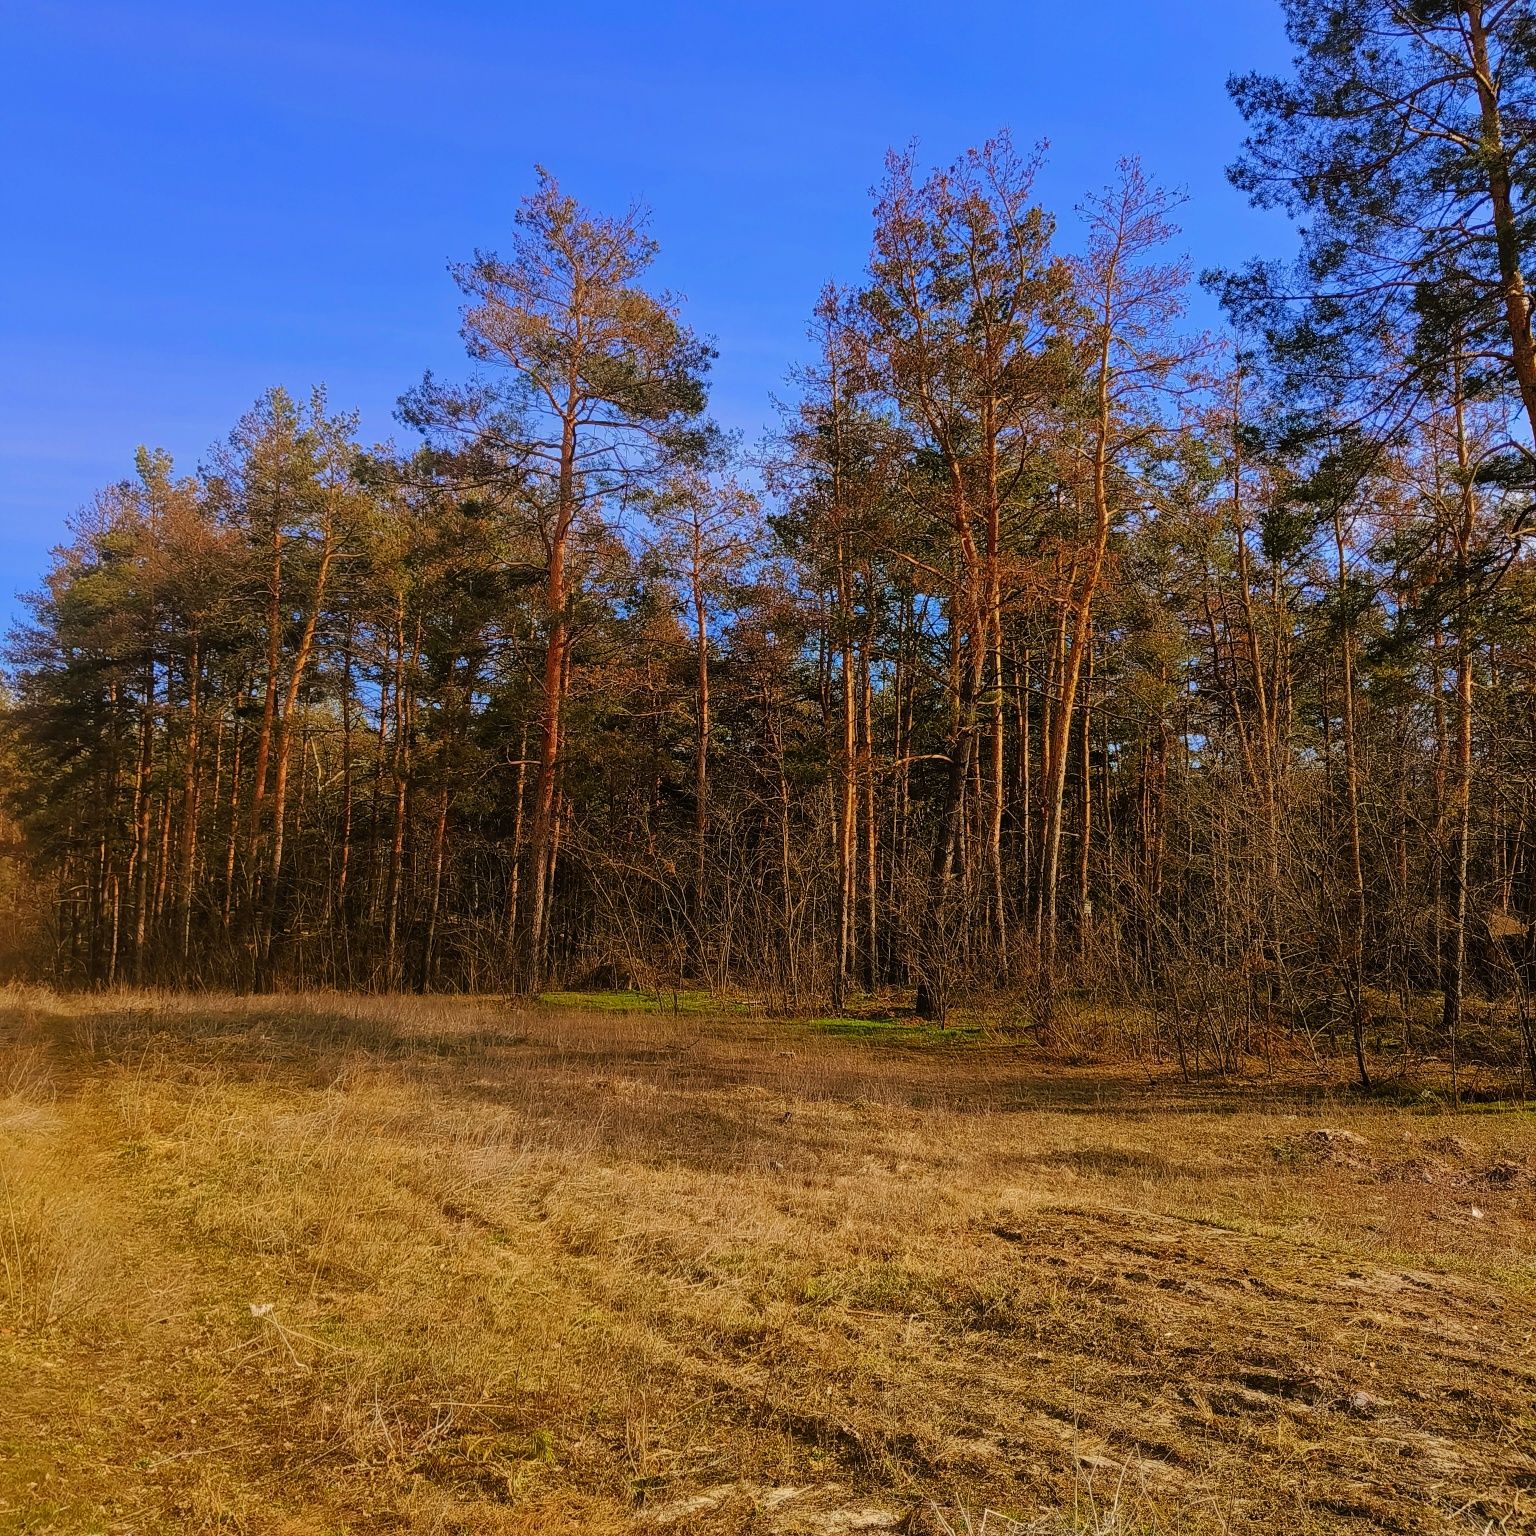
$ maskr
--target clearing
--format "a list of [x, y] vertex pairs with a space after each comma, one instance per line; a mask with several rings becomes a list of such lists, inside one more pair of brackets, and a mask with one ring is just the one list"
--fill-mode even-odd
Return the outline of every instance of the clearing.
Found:
[[1482, 1532], [1536, 1530], [1536, 1116], [1497, 1105], [1458, 1115], [1360, 1102], [1326, 1081], [1186, 1086], [1153, 1070], [1051, 1064], [1039, 1050], [974, 1033], [957, 1042], [718, 1014], [476, 999], [61, 997], [0, 992], [0, 1529], [9, 1532], [681, 1533]]

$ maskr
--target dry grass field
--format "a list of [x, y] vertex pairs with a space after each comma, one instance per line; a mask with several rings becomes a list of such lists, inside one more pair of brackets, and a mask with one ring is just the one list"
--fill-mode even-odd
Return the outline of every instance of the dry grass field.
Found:
[[1505, 1108], [1458, 1115], [1357, 1103], [1321, 1083], [1187, 1086], [1143, 1069], [1051, 1065], [1037, 1050], [973, 1036], [955, 1045], [895, 1030], [846, 1037], [755, 1017], [462, 1000], [70, 998], [0, 993], [0, 1531], [13, 1532], [805, 1533], [1508, 1532], [1536, 1529], [1536, 1117]]

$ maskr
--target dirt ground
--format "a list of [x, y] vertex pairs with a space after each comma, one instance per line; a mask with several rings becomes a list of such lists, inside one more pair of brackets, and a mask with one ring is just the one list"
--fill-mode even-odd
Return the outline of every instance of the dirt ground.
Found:
[[0, 992], [0, 1532], [642, 1532], [756, 1533], [1497, 1532], [1536, 1530], [1536, 1114], [1490, 1105], [1460, 1114], [1362, 1103], [1320, 1081], [1185, 1086], [1154, 1071], [1053, 1065], [1035, 1048], [976, 1038], [846, 1037], [744, 1015], [643, 1013], [473, 1000], [67, 998]]

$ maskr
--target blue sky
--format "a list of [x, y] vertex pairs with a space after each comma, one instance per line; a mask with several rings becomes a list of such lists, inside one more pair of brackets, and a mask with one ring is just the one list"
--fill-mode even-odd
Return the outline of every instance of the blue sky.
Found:
[[0, 196], [8, 227], [0, 242], [0, 614], [36, 579], [68, 516], [97, 486], [127, 474], [136, 443], [164, 445], [188, 471], [266, 386], [326, 384], [334, 406], [360, 409], [368, 437], [394, 434], [393, 400], [424, 371], [465, 372], [447, 260], [499, 243], [539, 161], [594, 207], [649, 202], [661, 250], [657, 280], [687, 296], [690, 321], [717, 341], [714, 413], [752, 439], [771, 418], [769, 398], [804, 351], [805, 318], [824, 280], [856, 278], [867, 249], [870, 189], [887, 147], [916, 138], [926, 160], [947, 160], [1005, 126], [1023, 143], [1051, 141], [1040, 193], [1071, 239], [1074, 202], [1109, 179], [1118, 156], [1135, 152], [1161, 181], [1187, 190], [1183, 243], [1196, 268], [1287, 248], [1284, 226], [1249, 209], [1223, 178], [1242, 126], [1223, 89], [1232, 70], [1283, 68], [1288, 53], [1273, 0], [984, 0], [955, 8], [863, 0], [557, 5], [485, 0], [251, 5], [7, 0], [1, 5]]

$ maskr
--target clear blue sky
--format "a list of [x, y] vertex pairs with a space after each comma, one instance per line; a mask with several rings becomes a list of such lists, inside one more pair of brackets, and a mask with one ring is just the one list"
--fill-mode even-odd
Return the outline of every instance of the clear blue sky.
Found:
[[0, 241], [0, 617], [36, 578], [69, 513], [97, 486], [127, 474], [136, 443], [163, 445], [190, 471], [265, 386], [326, 384], [335, 405], [359, 408], [369, 437], [391, 435], [394, 398], [424, 370], [465, 371], [446, 261], [499, 242], [538, 161], [595, 207], [648, 201], [661, 247], [658, 280], [687, 296], [690, 319], [719, 345], [713, 399], [719, 419], [755, 438], [789, 367], [804, 355], [805, 318], [824, 280], [856, 278], [868, 244], [868, 193], [887, 147], [917, 138], [925, 158], [944, 161], [1006, 125], [1020, 142], [1051, 141], [1041, 193], [1069, 229], [1073, 204], [1133, 151], [1160, 180], [1188, 190], [1184, 245], [1197, 268], [1285, 248], [1286, 230], [1249, 209], [1223, 178], [1241, 131], [1223, 85], [1232, 70], [1282, 67], [1288, 55], [1274, 0], [976, 0], [957, 6], [865, 0], [554, 5], [505, 0], [261, 4], [4, 0], [0, 12], [3, 237]]

